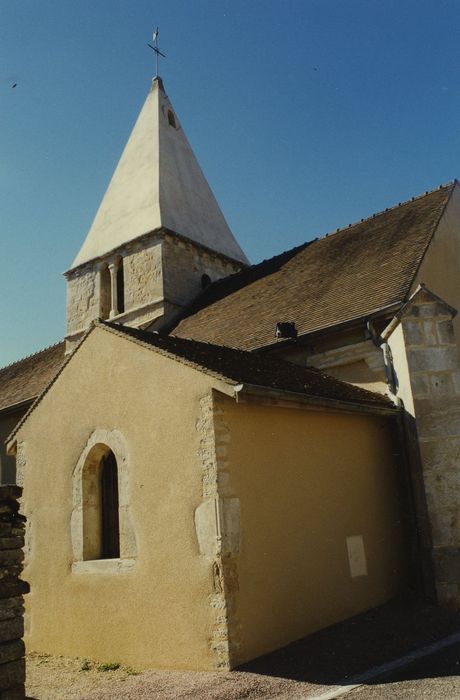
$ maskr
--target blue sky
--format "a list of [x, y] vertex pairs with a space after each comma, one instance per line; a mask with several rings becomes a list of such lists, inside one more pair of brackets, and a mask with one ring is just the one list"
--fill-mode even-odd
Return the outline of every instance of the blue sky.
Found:
[[160, 25], [160, 47], [167, 56], [160, 70], [169, 96], [231, 228], [253, 263], [460, 176], [460, 2], [456, 0], [45, 0], [0, 0], [0, 234], [1, 248], [0, 307], [1, 319], [0, 366], [62, 339], [65, 332], [65, 284], [61, 273], [69, 267], [85, 236], [150, 85], [154, 72], [153, 55], [146, 45], [156, 24]]

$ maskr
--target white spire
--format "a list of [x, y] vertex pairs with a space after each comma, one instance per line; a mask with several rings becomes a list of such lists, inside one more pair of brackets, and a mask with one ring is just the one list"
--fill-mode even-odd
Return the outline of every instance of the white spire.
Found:
[[155, 78], [149, 93], [81, 250], [72, 264], [73, 268], [107, 253], [117, 247], [153, 230], [163, 227], [238, 261], [249, 263], [230, 230], [189, 144], [178, 119], [166, 95], [160, 78]]

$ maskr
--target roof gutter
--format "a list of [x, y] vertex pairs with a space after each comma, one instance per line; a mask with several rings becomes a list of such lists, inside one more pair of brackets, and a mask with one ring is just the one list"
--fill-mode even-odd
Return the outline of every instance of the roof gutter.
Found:
[[312, 407], [312, 409], [319, 409], [352, 413], [361, 413], [377, 415], [395, 416], [400, 412], [400, 408], [396, 406], [387, 406], [375, 403], [375, 405], [357, 401], [350, 401], [325, 397], [321, 397], [284, 390], [250, 384], [240, 384], [233, 387], [233, 395], [236, 401], [254, 398], [258, 398], [267, 399], [274, 402], [279, 401], [285, 401], [307, 405]]

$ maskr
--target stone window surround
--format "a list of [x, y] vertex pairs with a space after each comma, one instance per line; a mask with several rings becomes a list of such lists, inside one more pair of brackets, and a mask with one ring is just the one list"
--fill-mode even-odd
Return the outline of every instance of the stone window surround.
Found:
[[[73, 506], [71, 520], [71, 536], [73, 556], [72, 573], [107, 573], [126, 572], [133, 569], [137, 556], [137, 550], [136, 539], [131, 517], [129, 493], [129, 460], [126, 442], [120, 431], [112, 430], [96, 429], [90, 436], [76, 464], [72, 474], [72, 496]], [[84, 541], [85, 507], [83, 490], [84, 470], [90, 456], [108, 449], [112, 450], [116, 458], [118, 470], [120, 545], [120, 558], [114, 559], [85, 559], [84, 552]]]

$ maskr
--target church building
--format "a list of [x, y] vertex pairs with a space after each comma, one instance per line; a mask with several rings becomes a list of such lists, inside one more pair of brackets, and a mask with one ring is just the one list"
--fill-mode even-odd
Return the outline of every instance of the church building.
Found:
[[1, 481], [23, 485], [22, 509], [27, 518], [24, 576], [30, 583], [26, 614], [26, 642], [30, 650], [121, 662], [136, 667], [206, 670], [230, 668], [408, 592], [456, 609], [460, 608], [460, 323], [455, 313], [460, 304], [460, 185], [455, 181], [252, 266], [229, 228], [196, 159], [159, 76], [153, 83], [85, 241], [67, 272], [67, 329], [64, 341], [0, 369]]

